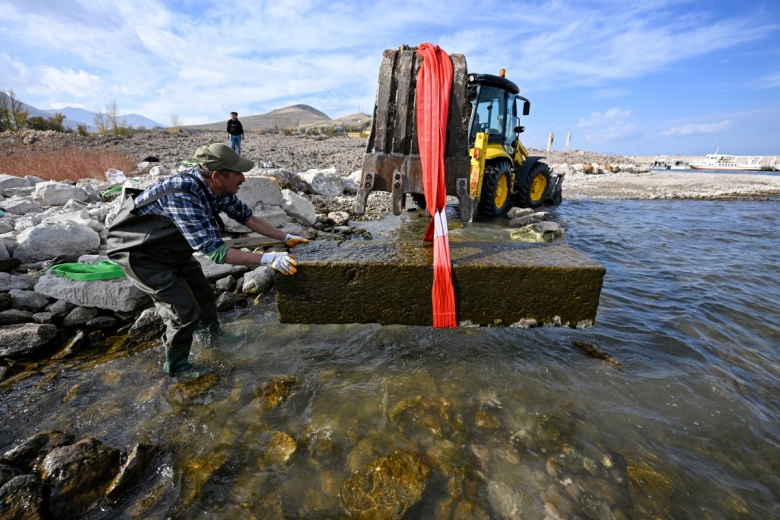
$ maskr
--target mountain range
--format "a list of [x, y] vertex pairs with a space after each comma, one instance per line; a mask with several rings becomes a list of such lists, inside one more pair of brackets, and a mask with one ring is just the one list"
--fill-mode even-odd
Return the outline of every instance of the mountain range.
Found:
[[[88, 132], [94, 132], [97, 130], [94, 124], [95, 113], [84, 109], [78, 108], [68, 107], [60, 109], [41, 109], [21, 102], [22, 108], [28, 112], [28, 117], [40, 117], [47, 118], [56, 113], [61, 113], [67, 117], [63, 122], [63, 126], [68, 129], [75, 130], [81, 125], [86, 125]], [[137, 114], [127, 114], [118, 116], [125, 126], [136, 128], [144, 127], [148, 129], [156, 127], [164, 127], [164, 125]], [[0, 97], [7, 98], [7, 94], [0, 92]]]
[[[338, 127], [360, 129], [369, 129], [371, 125], [371, 115], [364, 113], [358, 113], [333, 120], [324, 113], [308, 105], [302, 104], [297, 104], [287, 107], [273, 110], [264, 114], [243, 116], [239, 113], [239, 119], [242, 123], [244, 130], [248, 132], [255, 130], [279, 130], [289, 128], [304, 130], [308, 128], [333, 128]], [[23, 109], [29, 112], [28, 118], [38, 116], [47, 118], [56, 113], [61, 113], [67, 117], [62, 124], [67, 129], [76, 130], [79, 125], [86, 125], [88, 132], [97, 132], [94, 122], [96, 113], [80, 108], [69, 107], [58, 109], [39, 109], [22, 102]], [[165, 128], [166, 126], [138, 114], [126, 114], [118, 117], [127, 127], [152, 129], [156, 127]], [[225, 131], [228, 115], [224, 120], [203, 124], [182, 126], [183, 129], [200, 130]], [[0, 96], [8, 96], [4, 93], [0, 92]]]

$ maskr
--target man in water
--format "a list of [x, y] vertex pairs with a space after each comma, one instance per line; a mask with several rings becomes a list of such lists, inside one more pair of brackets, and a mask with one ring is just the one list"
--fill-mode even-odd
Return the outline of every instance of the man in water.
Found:
[[137, 287], [151, 296], [166, 326], [164, 335], [165, 355], [164, 371], [169, 375], [192, 379], [207, 373], [209, 369], [192, 365], [188, 360], [194, 333], [199, 324], [216, 334], [218, 329], [216, 297], [198, 262], [192, 256], [194, 251], [200, 251], [215, 262], [256, 267], [266, 265], [285, 275], [296, 273], [297, 262], [286, 252], [251, 253], [228, 247], [220, 236], [224, 227], [218, 213], [223, 212], [257, 233], [283, 241], [290, 248], [309, 240], [285, 233], [256, 215], [235, 195], [245, 179], [244, 173], [254, 168], [253, 162], [240, 156], [224, 144], [215, 143], [198, 149], [194, 158], [198, 166], [162, 180], [143, 191], [124, 189], [125, 198], [107, 236], [108, 257], [120, 265]]

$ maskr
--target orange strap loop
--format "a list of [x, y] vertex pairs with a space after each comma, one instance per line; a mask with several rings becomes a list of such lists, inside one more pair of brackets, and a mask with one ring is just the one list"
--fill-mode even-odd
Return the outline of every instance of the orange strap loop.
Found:
[[433, 217], [423, 238], [426, 242], [433, 240], [434, 252], [434, 276], [432, 293], [433, 321], [434, 328], [456, 328], [455, 301], [452, 281], [451, 262], [447, 228], [446, 211], [445, 153], [450, 100], [453, 72], [451, 59], [448, 54], [437, 46], [424, 42], [417, 51], [424, 59], [418, 74], [416, 106], [417, 134], [423, 176], [424, 192], [428, 211]]

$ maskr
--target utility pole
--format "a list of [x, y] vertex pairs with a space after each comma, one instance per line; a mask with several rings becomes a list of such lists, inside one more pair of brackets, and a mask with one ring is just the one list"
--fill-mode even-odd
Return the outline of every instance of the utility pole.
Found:
[[553, 132], [550, 132], [548, 139], [547, 150], [548, 154], [551, 151], [553, 142], [554, 140], [554, 136]]
[[568, 151], [569, 149], [570, 144], [571, 140], [571, 131], [567, 132], [567, 136], [565, 146], [565, 151]]

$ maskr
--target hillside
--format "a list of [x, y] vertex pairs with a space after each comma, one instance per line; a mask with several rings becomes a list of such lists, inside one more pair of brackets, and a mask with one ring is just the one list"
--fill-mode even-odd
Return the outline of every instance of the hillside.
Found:
[[[322, 112], [308, 105], [298, 104], [287, 107], [273, 110], [265, 114], [246, 116], [238, 115], [246, 133], [255, 130], [268, 130], [290, 128], [303, 128], [317, 124], [328, 126], [332, 124], [331, 118]], [[185, 129], [224, 131], [230, 114], [226, 114], [225, 120], [201, 125], [194, 125], [181, 127]]]

